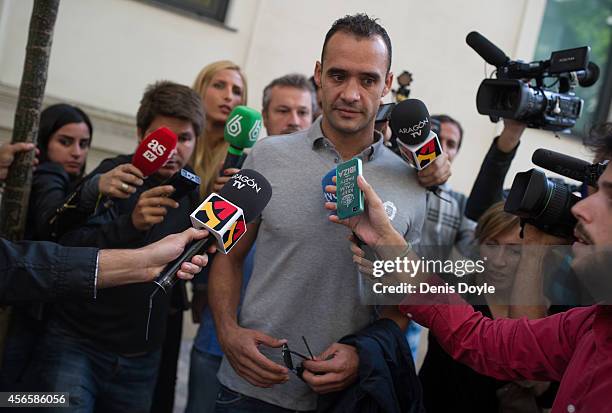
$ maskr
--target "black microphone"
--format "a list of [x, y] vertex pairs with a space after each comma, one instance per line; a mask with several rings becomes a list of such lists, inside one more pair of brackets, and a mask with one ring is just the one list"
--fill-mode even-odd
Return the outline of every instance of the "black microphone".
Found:
[[431, 122], [428, 111], [423, 102], [417, 99], [407, 99], [397, 104], [390, 118], [390, 125], [393, 135], [396, 136], [399, 151], [402, 158], [419, 170], [423, 169], [430, 165], [436, 158], [442, 154], [442, 149], [437, 134], [431, 130]]
[[587, 70], [579, 71], [578, 76], [578, 81], [580, 86], [585, 87], [589, 87], [596, 83], [599, 78], [600, 74], [600, 69], [598, 65], [593, 62], [589, 62], [586, 69]]
[[232, 177], [222, 188], [218, 194], [214, 193], [208, 196], [190, 216], [192, 224], [195, 228], [206, 229], [211, 233], [208, 237], [195, 242], [176, 260], [167, 266], [159, 277], [154, 282], [166, 292], [177, 280], [176, 273], [183, 262], [188, 261], [194, 256], [204, 252], [216, 241], [218, 250], [226, 255], [246, 231], [246, 224], [255, 220], [267, 205], [272, 195], [271, 185], [264, 176], [253, 170], [243, 169]]
[[[418, 170], [424, 169], [433, 163], [434, 160], [443, 153], [442, 148], [437, 135], [431, 128], [432, 124], [428, 111], [424, 103], [417, 99], [407, 99], [398, 103], [391, 114], [389, 124], [393, 134], [396, 138], [399, 154], [403, 159]], [[442, 199], [438, 186], [433, 186], [426, 188]]]
[[488, 63], [497, 67], [502, 66], [510, 60], [508, 56], [500, 49], [479, 33], [475, 31], [471, 31], [466, 38], [466, 43], [484, 59]]
[[599, 170], [601, 168], [599, 164], [594, 165], [586, 161], [577, 158], [553, 151], [545, 149], [537, 149], [532, 156], [532, 162], [536, 165], [574, 180], [585, 183], [591, 186], [596, 186], [600, 175]]

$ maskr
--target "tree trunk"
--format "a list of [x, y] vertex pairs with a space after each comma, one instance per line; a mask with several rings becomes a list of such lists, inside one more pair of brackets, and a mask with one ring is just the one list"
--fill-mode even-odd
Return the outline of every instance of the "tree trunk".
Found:
[[[40, 114], [46, 83], [54, 27], [59, 5], [59, 0], [35, 0], [30, 22], [25, 61], [14, 122], [12, 142], [37, 142]], [[34, 156], [34, 151], [17, 154], [14, 162], [9, 171], [0, 209], [0, 234], [10, 240], [20, 240], [23, 236], [27, 215], [27, 210], [30, 193], [32, 176], [32, 163]]]

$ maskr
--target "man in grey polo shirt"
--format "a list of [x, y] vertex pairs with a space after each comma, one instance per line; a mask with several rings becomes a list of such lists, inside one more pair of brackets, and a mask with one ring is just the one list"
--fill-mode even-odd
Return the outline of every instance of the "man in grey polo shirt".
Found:
[[[395, 228], [412, 242], [418, 241], [425, 214], [425, 191], [417, 182], [415, 172], [384, 146], [382, 136], [374, 130], [374, 120], [380, 99], [388, 93], [392, 84], [390, 39], [382, 27], [365, 15], [354, 15], [337, 20], [326, 36], [321, 60], [315, 66], [315, 78], [322, 91], [323, 115], [309, 129], [292, 134], [265, 138], [255, 146], [244, 166], [260, 171], [272, 183], [273, 195], [259, 222], [249, 226], [246, 235], [228, 256], [217, 256], [211, 268], [209, 282], [209, 300], [220, 342], [225, 354], [218, 376], [223, 387], [217, 400], [217, 412], [306, 411], [316, 409], [316, 394], [339, 390], [353, 383], [357, 376], [359, 358], [354, 347], [336, 343], [339, 339], [362, 328], [374, 320], [372, 307], [360, 304], [356, 268], [346, 247], [347, 230], [329, 222], [321, 190], [321, 178], [341, 161], [357, 156], [362, 159], [364, 174], [384, 200]], [[307, 354], [301, 336], [306, 337], [313, 352], [323, 360], [332, 355], [330, 360], [314, 362], [319, 375], [306, 371], [302, 382], [282, 365], [280, 346], [287, 341], [292, 350]], [[254, 268], [238, 320], [236, 316], [242, 277], [242, 261], [256, 238], [257, 242]]]

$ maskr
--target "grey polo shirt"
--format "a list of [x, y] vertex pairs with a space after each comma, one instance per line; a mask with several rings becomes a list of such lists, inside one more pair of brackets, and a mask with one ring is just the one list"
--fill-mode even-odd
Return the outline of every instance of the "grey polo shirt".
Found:
[[[357, 269], [353, 262], [347, 239], [348, 228], [329, 222], [320, 181], [341, 159], [331, 142], [322, 134], [320, 117], [309, 129], [288, 135], [267, 137], [256, 144], [243, 167], [253, 169], [264, 175], [272, 185], [272, 198], [263, 213], [257, 237], [254, 269], [246, 291], [238, 321], [242, 327], [258, 330], [277, 338], [286, 338], [290, 348], [303, 354], [308, 354], [301, 337], [305, 336], [314, 354], [318, 354], [347, 334], [354, 333], [374, 320], [372, 307], [360, 303]], [[413, 243], [418, 242], [425, 215], [425, 191], [417, 182], [415, 172], [383, 145], [382, 136], [376, 131], [376, 141], [359, 155], [363, 162], [363, 175], [381, 196], [396, 229]], [[253, 386], [236, 374], [225, 357], [217, 375], [222, 384], [235, 391], [288, 409], [301, 410], [312, 410], [316, 408], [316, 395], [307, 385], [292, 374], [289, 382], [266, 389]], [[260, 346], [260, 352], [283, 366], [280, 350]]]

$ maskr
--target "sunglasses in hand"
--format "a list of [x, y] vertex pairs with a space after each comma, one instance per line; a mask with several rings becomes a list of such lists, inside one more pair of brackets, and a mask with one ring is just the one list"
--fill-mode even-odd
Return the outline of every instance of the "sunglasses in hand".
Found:
[[304, 360], [313, 360], [314, 358], [311, 351], [309, 346], [304, 336], [302, 338], [310, 356], [308, 357], [295, 351], [291, 350], [287, 343], [283, 344], [281, 349], [281, 353], [285, 366], [290, 370], [296, 374], [298, 378], [302, 379], [304, 368], [301, 361], [297, 366], [294, 365], [292, 355], [294, 355]]

